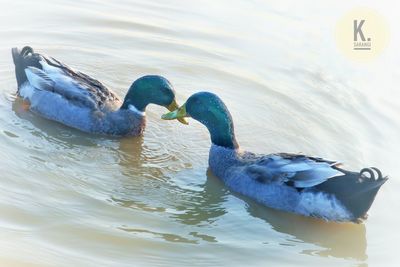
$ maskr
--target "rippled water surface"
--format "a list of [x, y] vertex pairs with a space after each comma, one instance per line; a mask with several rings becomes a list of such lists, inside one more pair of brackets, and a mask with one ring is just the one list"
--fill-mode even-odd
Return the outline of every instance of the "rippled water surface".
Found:
[[[319, 266], [399, 266], [398, 246], [400, 241], [400, 193], [399, 149], [400, 145], [400, 89], [398, 16], [390, 1], [368, 4], [384, 15], [392, 29], [390, 42], [378, 59], [366, 64], [356, 63], [340, 54], [334, 41], [334, 27], [340, 17], [353, 6], [368, 5], [365, 1], [339, 4], [334, 1], [298, 1], [291, 3], [284, 1], [112, 1], [94, 0], [72, 1], [44, 1], [0, 0], [0, 228], [0, 266], [289, 266], [296, 265]], [[16, 85], [10, 51], [12, 47], [30, 45], [40, 52], [48, 54], [102, 81], [122, 97], [132, 81], [144, 74], [162, 74], [173, 83], [181, 103], [194, 92], [205, 89], [218, 93], [227, 104], [234, 118], [238, 140], [242, 148], [256, 152], [303, 152], [345, 162], [347, 167], [357, 170], [365, 166], [378, 166], [392, 178], [381, 189], [364, 224], [334, 224], [272, 210], [229, 191], [207, 169], [209, 137], [205, 128], [191, 119], [189, 127], [159, 119], [164, 109], [152, 105], [147, 109], [148, 126], [143, 137], [118, 139], [86, 134], [38, 117], [27, 111], [15, 95]]]

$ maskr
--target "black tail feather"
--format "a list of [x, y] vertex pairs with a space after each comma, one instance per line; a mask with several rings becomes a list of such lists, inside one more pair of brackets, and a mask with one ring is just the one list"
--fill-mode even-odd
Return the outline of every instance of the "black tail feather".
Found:
[[12, 54], [13, 60], [15, 67], [15, 71], [18, 88], [18, 91], [20, 87], [27, 79], [24, 70], [25, 68], [23, 62], [23, 58], [18, 48], [12, 48]]
[[37, 59], [37, 58], [33, 57], [34, 53], [33, 49], [29, 46], [25, 46], [21, 51], [17, 48], [12, 48], [12, 54], [13, 60], [15, 67], [16, 78], [18, 86], [18, 90], [22, 84], [27, 81], [27, 78], [25, 72], [26, 67], [31, 66], [42, 68]]
[[381, 171], [376, 168], [372, 167], [363, 169], [358, 173], [356, 172], [352, 172], [337, 168], [339, 170], [345, 174], [345, 175], [330, 179], [316, 187], [316, 189], [333, 195], [352, 213], [355, 220], [365, 217], [367, 212], [370, 208], [380, 188], [388, 179], [388, 177], [383, 177]]

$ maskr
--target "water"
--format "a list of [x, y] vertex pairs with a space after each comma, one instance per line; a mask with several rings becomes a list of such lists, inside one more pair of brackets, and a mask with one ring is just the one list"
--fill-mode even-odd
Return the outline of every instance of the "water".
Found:
[[[337, 4], [333, 1], [319, 3], [308, 1], [302, 3], [251, 1], [119, 1], [90, 0], [75, 2], [63, 0], [45, 1], [0, 0], [0, 90], [0, 266], [11, 266], [289, 266], [298, 265], [319, 266], [398, 266], [400, 210], [398, 152], [400, 147], [399, 62], [399, 35], [393, 26], [390, 42], [381, 56], [368, 64], [355, 63], [341, 54], [336, 47], [333, 32], [338, 19], [349, 9], [360, 4], [373, 7], [384, 15], [389, 25], [398, 25], [396, 10], [390, 2]], [[221, 96], [232, 112], [239, 142], [244, 149], [262, 153], [282, 151], [305, 153], [343, 161], [347, 167], [356, 170], [366, 166], [378, 166], [392, 178], [381, 189], [369, 213], [369, 219], [362, 224], [334, 224], [272, 210], [231, 192], [207, 171], [209, 139], [206, 129], [191, 119], [190, 127], [158, 119], [165, 109], [154, 106], [148, 107], [148, 126], [143, 137], [118, 139], [85, 134], [26, 112], [20, 100], [15, 97], [16, 86], [10, 48], [29, 45], [99, 79], [122, 97], [132, 81], [144, 74], [160, 74], [172, 80], [181, 103], [194, 92], [207, 89]]]

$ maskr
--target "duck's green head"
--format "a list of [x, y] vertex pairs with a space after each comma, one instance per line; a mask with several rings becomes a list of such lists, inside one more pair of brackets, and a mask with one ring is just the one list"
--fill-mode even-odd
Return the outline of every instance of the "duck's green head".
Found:
[[208, 92], [198, 92], [189, 97], [185, 104], [178, 109], [169, 113], [163, 115], [162, 119], [168, 120], [185, 118], [186, 117], [191, 117], [206, 126], [210, 133], [211, 139], [213, 144], [224, 147], [234, 149], [238, 148], [234, 132], [234, 127], [231, 115], [223, 101], [215, 94]]
[[[171, 111], [175, 110], [179, 107], [176, 101], [175, 96], [175, 92], [171, 84], [168, 80], [161, 76], [155, 75], [148, 75], [140, 78], [133, 82], [126, 95], [121, 109], [129, 109], [131, 105], [139, 111], [144, 112], [146, 108], [149, 104], [154, 104], [162, 106], [166, 108]], [[183, 118], [179, 119], [179, 121], [184, 124], [187, 124], [187, 121]]]

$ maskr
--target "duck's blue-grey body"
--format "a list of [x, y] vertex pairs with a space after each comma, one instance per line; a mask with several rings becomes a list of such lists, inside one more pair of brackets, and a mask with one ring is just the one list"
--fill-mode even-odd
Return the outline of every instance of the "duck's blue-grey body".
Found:
[[28, 46], [19, 51], [16, 47], [12, 49], [18, 87], [18, 94], [30, 103], [30, 110], [44, 117], [78, 129], [86, 132], [111, 135], [124, 136], [128, 135], [133, 136], [140, 135], [145, 129], [145, 109], [148, 104], [154, 103], [170, 109], [177, 106], [175, 99], [175, 93], [170, 83], [165, 78], [155, 75], [147, 75], [136, 80], [129, 89], [127, 95], [123, 101], [113, 92], [98, 81], [78, 71], [73, 70], [64, 64], [53, 58], [36, 53]]
[[53, 120], [85, 132], [112, 135], [123, 136], [127, 135], [132, 136], [140, 135], [143, 131], [145, 127], [145, 117], [144, 113], [138, 111], [133, 108], [129, 109], [120, 109], [116, 104], [120, 102], [117, 99], [113, 102], [114, 106], [101, 107], [97, 106], [87, 105], [82, 101], [78, 103], [71, 101], [58, 93], [39, 89], [33, 86], [29, 83], [24, 83], [19, 90], [19, 95], [30, 103], [30, 110], [35, 113], [48, 119]]
[[[330, 167], [328, 163], [320, 163], [312, 161], [305, 157], [299, 158], [297, 163], [290, 159], [286, 159], [278, 154], [259, 156], [249, 152], [243, 152], [219, 146], [212, 144], [209, 155], [209, 165], [214, 174], [222, 179], [227, 186], [234, 191], [249, 197], [264, 205], [277, 209], [296, 213], [308, 216], [316, 216], [327, 220], [344, 221], [349, 221], [354, 219], [352, 213], [333, 195], [322, 192], [316, 192], [312, 188], [312, 184], [318, 184], [325, 181], [330, 178], [344, 174]], [[304, 178], [314, 175], [315, 179], [301, 179], [302, 174]], [[302, 190], [298, 190], [298, 185], [309, 186]], [[286, 183], [291, 180], [296, 186], [288, 186]], [[319, 165], [319, 171], [314, 172], [316, 165]], [[330, 174], [327, 176], [320, 176], [325, 172]]]
[[76, 72], [64, 64], [52, 58], [39, 54], [31, 53], [34, 51], [27, 51], [22, 55], [17, 50], [13, 50], [13, 55], [16, 66], [17, 79], [19, 87], [19, 95], [29, 102], [31, 111], [51, 120], [57, 121], [68, 126], [87, 132], [114, 135], [138, 135], [142, 133], [145, 125], [144, 113], [137, 110], [133, 107], [126, 109], [120, 109], [122, 102], [118, 96], [99, 82], [80, 72]]

